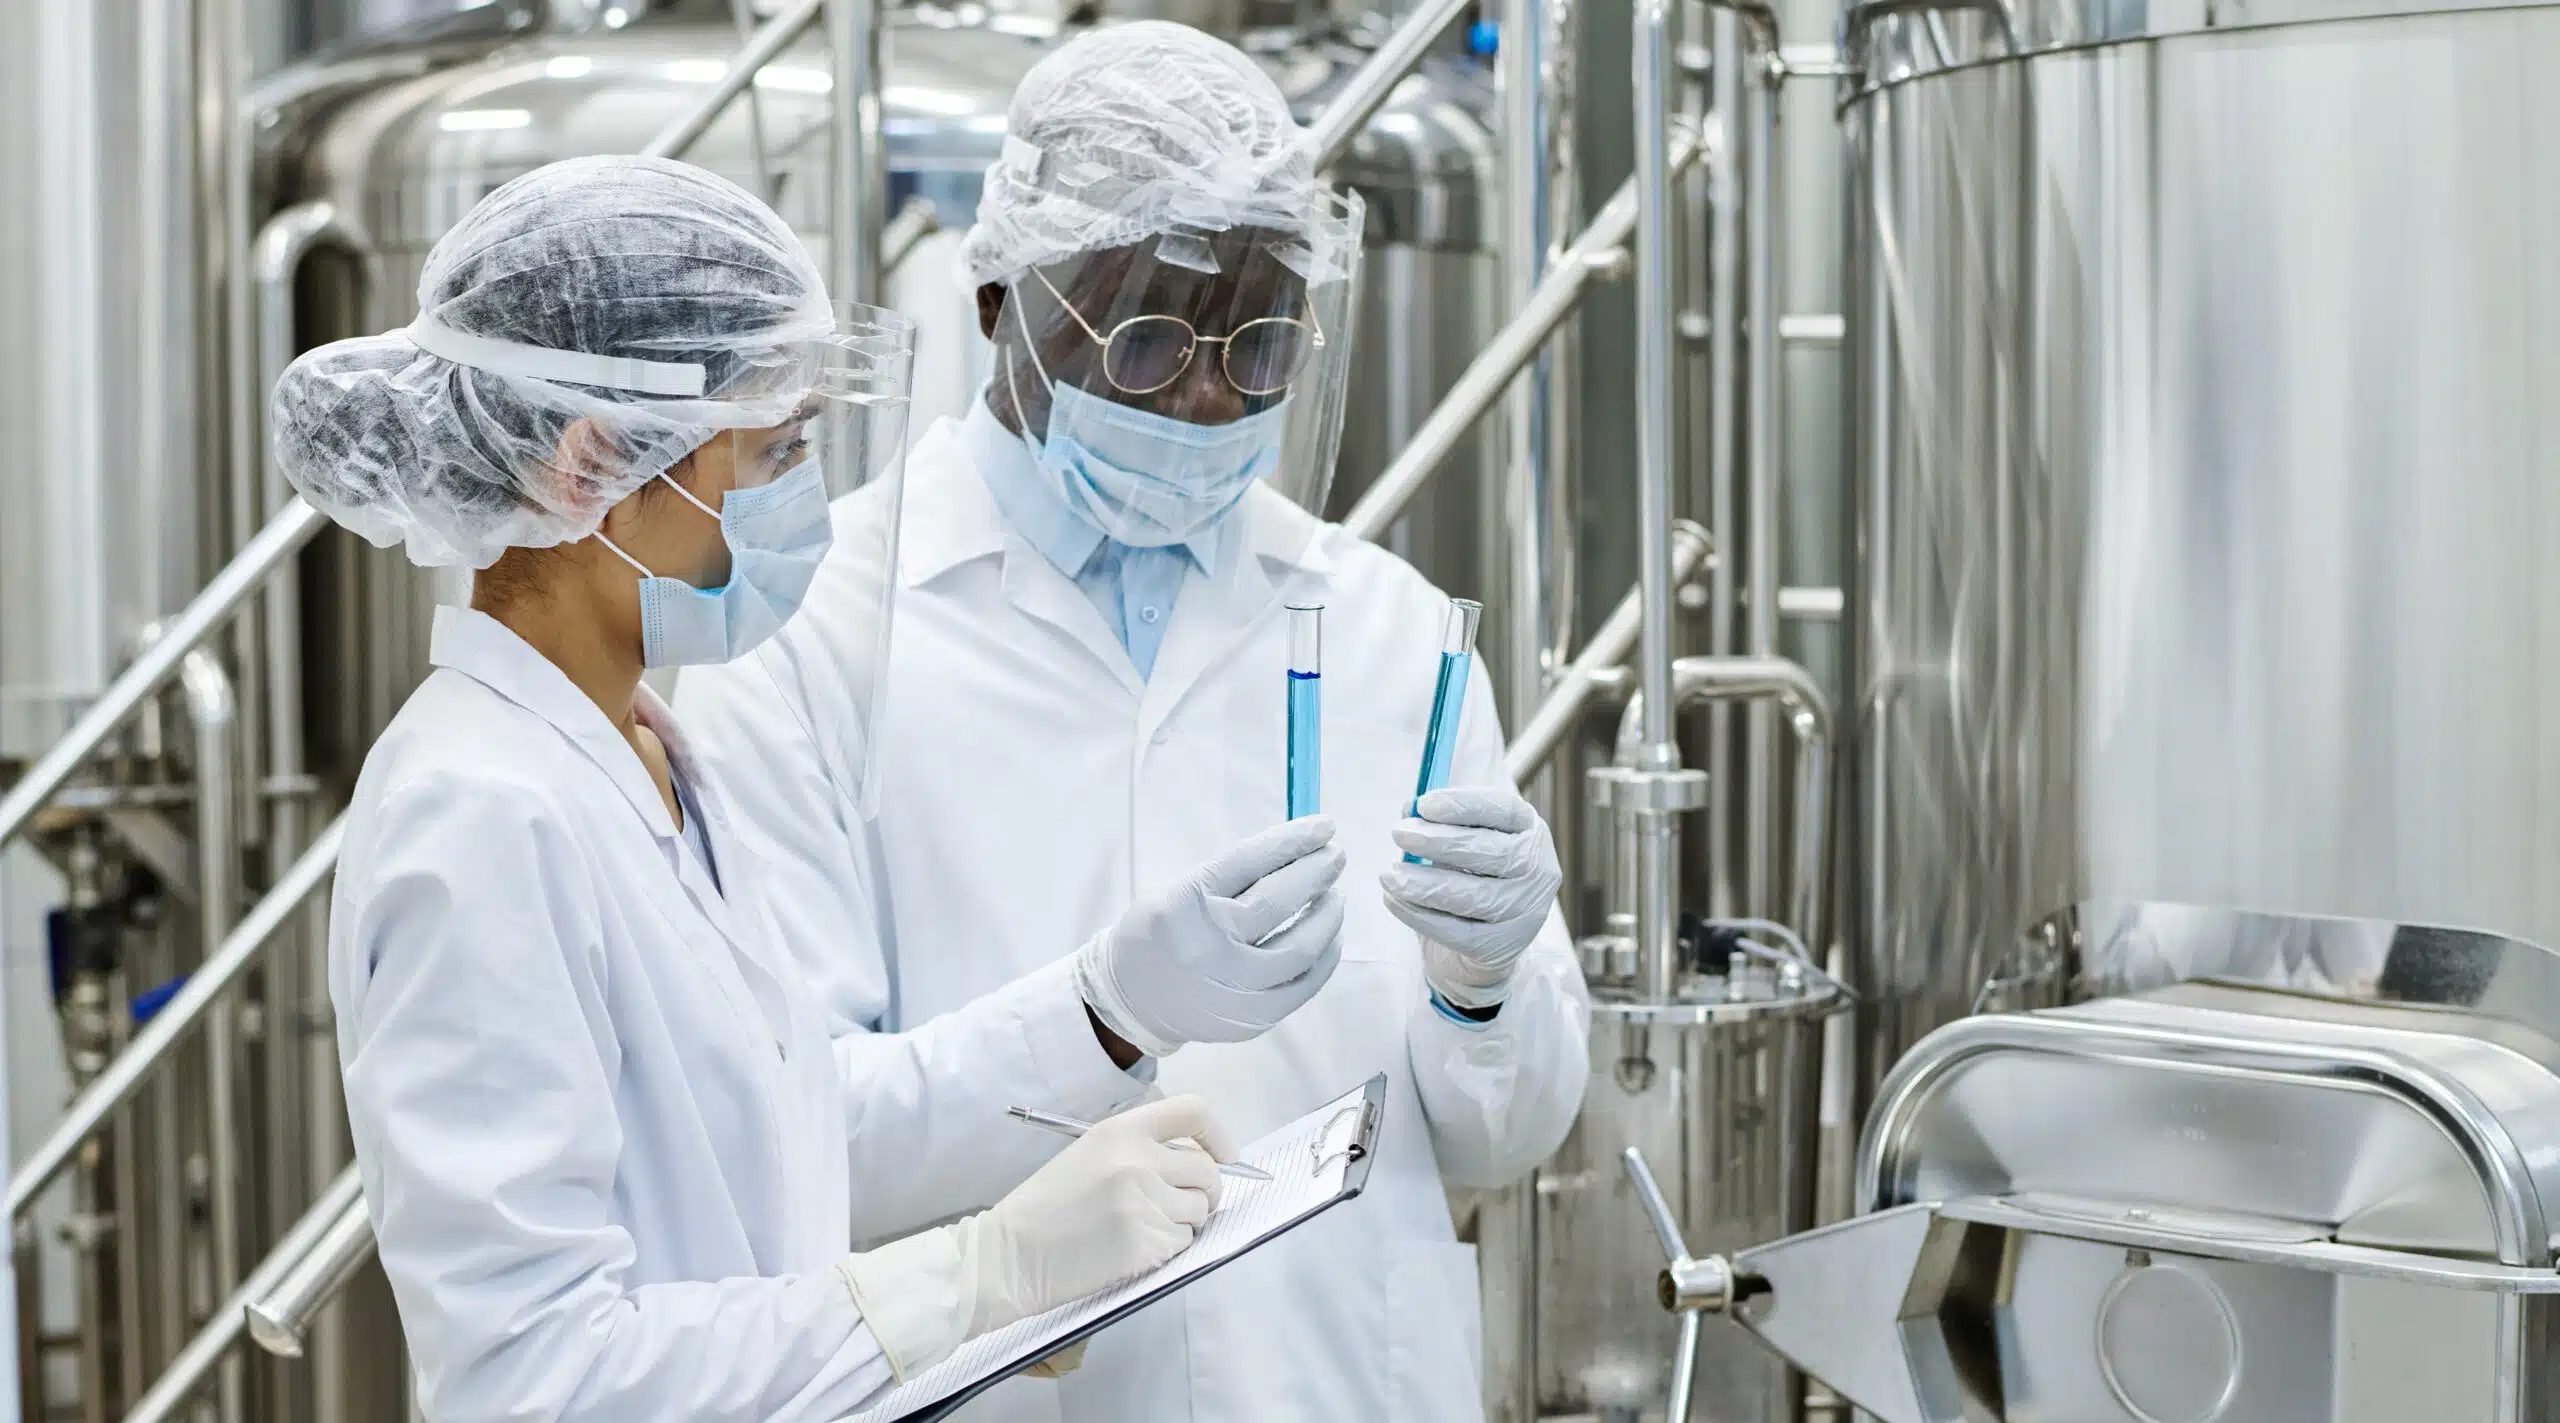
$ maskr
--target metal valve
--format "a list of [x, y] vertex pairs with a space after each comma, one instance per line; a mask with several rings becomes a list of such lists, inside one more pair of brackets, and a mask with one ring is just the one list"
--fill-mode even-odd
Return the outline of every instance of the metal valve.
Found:
[[1692, 1257], [1667, 1201], [1639, 1148], [1627, 1147], [1621, 1160], [1661, 1243], [1667, 1263], [1657, 1280], [1657, 1297], [1666, 1310], [1680, 1315], [1681, 1324], [1664, 1423], [1688, 1423], [1695, 1381], [1703, 1316], [1708, 1312], [1725, 1312], [1736, 1301], [1736, 1275], [1730, 1262], [1722, 1256]]

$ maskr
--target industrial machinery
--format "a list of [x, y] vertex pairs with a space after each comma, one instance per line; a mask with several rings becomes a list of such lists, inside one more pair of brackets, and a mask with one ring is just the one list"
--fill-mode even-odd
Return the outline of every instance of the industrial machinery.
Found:
[[[2311, 1423], [2362, 1419], [2535, 1420], [2560, 1412], [2551, 1336], [2560, 1283], [2549, 1216], [2560, 1100], [2560, 954], [2491, 934], [2154, 904], [2088, 904], [2056, 917], [2052, 966], [2086, 1001], [2031, 1013], [1972, 1016], [1927, 1036], [1889, 1075], [1859, 1151], [1860, 1217], [1721, 1257], [1692, 1257], [1666, 1204], [1655, 1215], [1668, 1255], [1657, 1296], [1686, 1322], [1720, 1311], [1882, 1423], [2049, 1417], [2083, 1423]], [[1628, 1151], [1628, 1172], [1648, 1200], [1661, 1201], [1641, 1153]]]

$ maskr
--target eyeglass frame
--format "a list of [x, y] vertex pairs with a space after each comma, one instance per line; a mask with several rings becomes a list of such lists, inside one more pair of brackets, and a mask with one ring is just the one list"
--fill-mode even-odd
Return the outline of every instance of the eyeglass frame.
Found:
[[[1311, 338], [1311, 352], [1321, 352], [1327, 343], [1323, 331], [1312, 319], [1273, 316], [1259, 317], [1239, 325], [1224, 336], [1204, 335], [1184, 317], [1149, 313], [1122, 319], [1107, 335], [1097, 329], [1036, 265], [1029, 269], [1102, 352], [1102, 369], [1106, 380], [1125, 394], [1146, 395], [1163, 391], [1183, 379], [1196, 357], [1199, 344], [1217, 344], [1223, 348], [1218, 365], [1221, 377], [1240, 394], [1256, 400], [1286, 393], [1306, 364], [1291, 372], [1291, 378], [1267, 390], [1250, 390], [1236, 380], [1227, 364], [1234, 339], [1255, 325], [1270, 323], [1302, 328]], [[1141, 388], [1122, 383], [1112, 372], [1109, 352], [1112, 341], [1134, 324], [1150, 321], [1169, 321], [1182, 325], [1191, 337], [1191, 348], [1178, 368], [1165, 380], [1154, 386]]]

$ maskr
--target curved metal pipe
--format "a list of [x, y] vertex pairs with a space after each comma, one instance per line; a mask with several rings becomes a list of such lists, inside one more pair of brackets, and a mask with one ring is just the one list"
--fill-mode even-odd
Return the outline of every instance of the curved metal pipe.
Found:
[[168, 624], [162, 636], [150, 644], [0, 801], [0, 847], [15, 839], [40, 808], [144, 701], [165, 686], [186, 656], [204, 645], [232, 613], [328, 521], [316, 508], [296, 497]]
[[376, 1243], [366, 1206], [359, 1193], [328, 1226], [318, 1240], [276, 1280], [272, 1287], [246, 1304], [246, 1326], [253, 1340], [268, 1353], [287, 1358], [303, 1357], [305, 1336], [317, 1314], [334, 1299], [376, 1253]]
[[[1792, 924], [1818, 956], [1826, 948], [1823, 881], [1829, 855], [1829, 761], [1836, 733], [1832, 705], [1809, 671], [1794, 661], [1778, 657], [1691, 657], [1679, 659], [1672, 665], [1673, 712], [1701, 702], [1775, 702], [1785, 713], [1796, 744]], [[1632, 764], [1629, 758], [1643, 754], [1648, 733], [1641, 689], [1630, 700], [1621, 719], [1615, 751], [1620, 765]]]
[[912, 195], [882, 230], [880, 241], [884, 276], [899, 269], [923, 241], [941, 228], [936, 207], [930, 199]]
[[247, 969], [274, 934], [331, 873], [345, 833], [343, 817], [322, 832], [275, 886], [189, 977], [186, 984], [72, 1103], [61, 1121], [8, 1180], [7, 1214], [12, 1220], [24, 1212], [44, 1188], [75, 1157], [82, 1143], [131, 1097], [170, 1048]]
[[279, 1241], [274, 1250], [221, 1305], [123, 1419], [123, 1423], [164, 1423], [179, 1412], [209, 1372], [227, 1356], [247, 1324], [248, 1304], [266, 1295], [321, 1242], [330, 1228], [342, 1219], [351, 1201], [361, 1211], [362, 1189], [355, 1166], [345, 1168], [314, 1204]]

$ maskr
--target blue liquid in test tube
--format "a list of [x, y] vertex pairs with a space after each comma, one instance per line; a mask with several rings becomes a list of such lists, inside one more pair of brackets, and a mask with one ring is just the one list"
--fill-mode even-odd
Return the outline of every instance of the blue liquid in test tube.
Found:
[[[1472, 600], [1452, 599], [1446, 619], [1435, 696], [1415, 794], [1416, 803], [1424, 794], [1446, 787], [1451, 771], [1483, 605]], [[1423, 858], [1407, 853], [1404, 857], [1407, 863], [1428, 864]]]
[[1321, 803], [1321, 605], [1289, 605], [1291, 653], [1287, 676], [1287, 816], [1291, 820], [1318, 813]]

